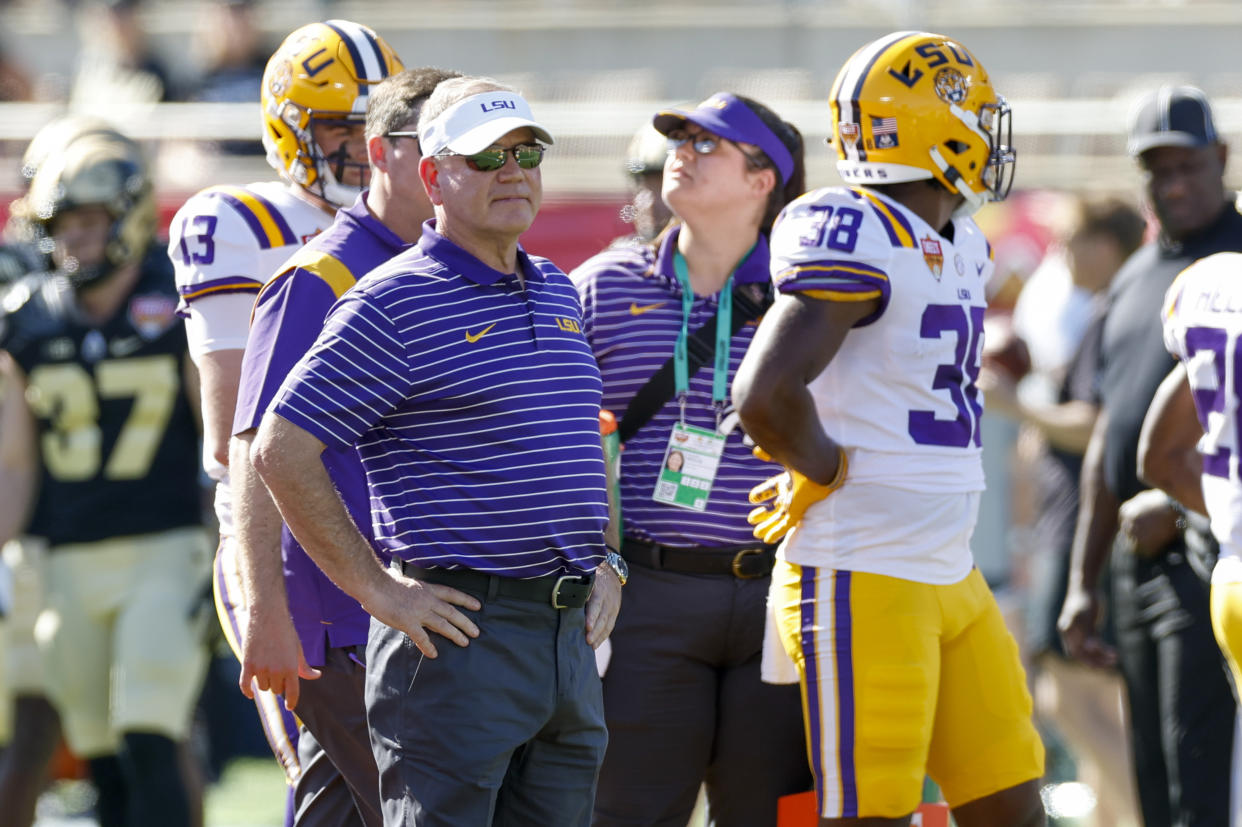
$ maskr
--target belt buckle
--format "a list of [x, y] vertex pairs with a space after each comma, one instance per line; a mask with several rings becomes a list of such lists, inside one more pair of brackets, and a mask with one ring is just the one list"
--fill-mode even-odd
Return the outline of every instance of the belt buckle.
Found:
[[734, 576], [739, 579], [759, 579], [764, 575], [757, 573], [747, 573], [742, 568], [744, 559], [751, 556], [760, 555], [764, 554], [764, 549], [756, 548], [741, 549], [734, 555], [731, 565], [731, 569]]
[[581, 578], [576, 575], [563, 575], [556, 580], [553, 587], [551, 595], [551, 606], [557, 610], [571, 608], [569, 605], [561, 602], [560, 591], [561, 587], [566, 581], [570, 581], [575, 585], [581, 585]]

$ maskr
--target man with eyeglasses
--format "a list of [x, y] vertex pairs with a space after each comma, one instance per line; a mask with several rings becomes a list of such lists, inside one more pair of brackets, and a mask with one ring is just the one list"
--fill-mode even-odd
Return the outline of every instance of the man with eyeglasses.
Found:
[[[376, 764], [372, 757], [363, 699], [365, 646], [370, 619], [356, 601], [335, 587], [282, 527], [279, 514], [249, 460], [249, 450], [263, 413], [291, 368], [313, 343], [331, 306], [358, 278], [396, 255], [415, 241], [432, 209], [418, 177], [420, 153], [416, 130], [419, 111], [439, 82], [458, 74], [424, 67], [394, 74], [375, 87], [368, 102], [365, 132], [370, 168], [370, 187], [336, 215], [333, 224], [294, 255], [262, 288], [256, 303], [242, 366], [230, 456], [239, 552], [251, 564], [254, 599], [243, 639], [240, 686], [250, 696], [252, 677], [257, 686], [283, 695], [343, 777], [363, 823], [370, 827], [381, 825]], [[323, 463], [361, 533], [372, 536], [365, 477], [355, 448], [324, 451]], [[317, 783], [313, 764], [305, 762], [299, 788]]]
[[[589, 825], [597, 773], [606, 742], [600, 683], [591, 650], [608, 636], [620, 604], [621, 564], [605, 554], [605, 473], [598, 429], [601, 382], [594, 358], [581, 332], [581, 310], [572, 284], [550, 261], [528, 255], [517, 242], [540, 208], [542, 144], [552, 140], [520, 95], [488, 78], [458, 78], [440, 83], [420, 115], [421, 179], [436, 212], [413, 247], [363, 279], [332, 308], [319, 339], [285, 379], [259, 429], [250, 455], [294, 536], [333, 580], [373, 616], [367, 654], [366, 703], [386, 825], [459, 825], [514, 821], [563, 825]], [[325, 448], [341, 450], [356, 443], [365, 469], [376, 543], [394, 561], [386, 569], [351, 521], [319, 459]]]

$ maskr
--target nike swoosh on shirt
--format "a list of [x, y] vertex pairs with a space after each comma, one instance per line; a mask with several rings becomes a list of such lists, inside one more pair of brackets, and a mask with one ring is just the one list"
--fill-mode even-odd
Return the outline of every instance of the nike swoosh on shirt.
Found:
[[638, 316], [663, 306], [667, 302], [660, 302], [652, 304], [640, 306], [632, 302], [629, 309], [631, 315]]
[[465, 332], [465, 338], [467, 342], [472, 343], [476, 342], [490, 331], [494, 327], [496, 323], [494, 323], [475, 334], [472, 334], [468, 331]]

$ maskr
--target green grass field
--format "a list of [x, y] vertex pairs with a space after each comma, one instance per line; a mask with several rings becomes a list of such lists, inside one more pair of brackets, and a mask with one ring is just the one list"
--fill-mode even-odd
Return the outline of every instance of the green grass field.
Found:
[[286, 795], [284, 773], [272, 758], [240, 758], [229, 763], [218, 783], [207, 789], [205, 805], [205, 827], [279, 827], [283, 826]]

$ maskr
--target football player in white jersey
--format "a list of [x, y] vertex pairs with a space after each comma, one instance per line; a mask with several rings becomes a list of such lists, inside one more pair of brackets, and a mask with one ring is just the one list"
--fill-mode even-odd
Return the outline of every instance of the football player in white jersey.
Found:
[[[1180, 361], [1157, 391], [1143, 425], [1138, 454], [1140, 477], [1169, 494], [1176, 511], [1191, 510], [1209, 516], [1211, 529], [1221, 548], [1211, 574], [1210, 608], [1213, 631], [1233, 674], [1235, 694], [1242, 685], [1242, 468], [1242, 410], [1242, 253], [1224, 252], [1200, 259], [1181, 273], [1167, 291], [1162, 315], [1165, 346]], [[1234, 798], [1238, 798], [1236, 766]]]
[[906, 824], [919, 803], [925, 772], [939, 784], [959, 826], [1036, 825], [1045, 821], [1038, 791], [1044, 757], [1016, 648], [986, 583], [972, 563], [969, 544], [984, 483], [980, 455], [981, 394], [976, 390], [987, 282], [993, 271], [990, 246], [970, 216], [982, 205], [1007, 195], [1015, 155], [1008, 144], [1009, 110], [975, 57], [956, 40], [923, 32], [898, 32], [864, 46], [842, 67], [831, 92], [833, 140], [846, 186], [814, 190], [786, 207], [772, 234], [772, 274], [780, 296], [764, 318], [733, 385], [735, 405], [750, 436], [788, 470], [751, 493], [752, 502], [770, 504], [751, 513], [756, 535], [770, 542], [786, 534], [769, 595], [780, 639], [797, 666], [804, 692], [808, 743], [821, 825]]
[[[369, 169], [363, 132], [370, 89], [403, 66], [391, 47], [371, 29], [345, 20], [330, 20], [303, 26], [290, 34], [268, 61], [261, 86], [262, 134], [267, 159], [281, 179], [235, 187], [209, 187], [189, 199], [172, 219], [168, 252], [173, 262], [192, 356], [202, 375], [205, 469], [217, 481], [216, 508], [221, 538], [214, 577], [218, 613], [227, 638], [240, 659], [245, 625], [256, 606], [276, 616], [265, 628], [283, 630], [287, 636], [278, 646], [297, 642], [283, 594], [264, 597], [262, 602], [247, 600], [246, 583], [258, 582], [248, 567], [256, 562], [236, 559], [227, 464], [241, 364], [253, 303], [261, 287], [297, 249], [332, 223], [337, 208], [351, 204], [368, 182]], [[244, 681], [243, 692], [253, 693], [270, 742], [292, 785], [301, 773], [293, 741], [297, 723], [260, 677]], [[308, 666], [302, 676], [315, 676]]]

